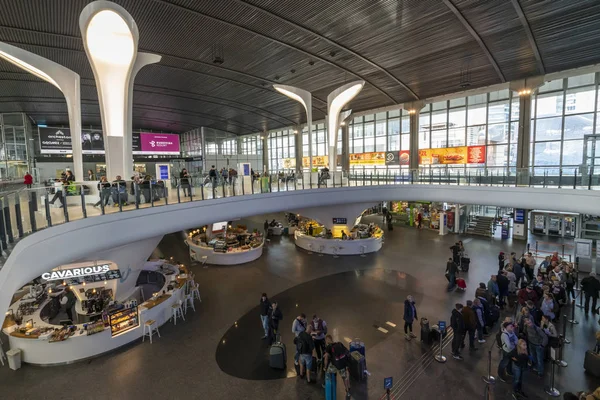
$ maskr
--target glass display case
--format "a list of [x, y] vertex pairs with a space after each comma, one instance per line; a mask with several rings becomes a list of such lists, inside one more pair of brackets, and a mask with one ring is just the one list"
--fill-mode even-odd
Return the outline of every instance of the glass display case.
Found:
[[122, 333], [139, 326], [139, 321], [138, 310], [137, 305], [133, 307], [127, 308], [116, 311], [109, 314], [109, 319], [111, 330], [111, 335], [115, 336]]

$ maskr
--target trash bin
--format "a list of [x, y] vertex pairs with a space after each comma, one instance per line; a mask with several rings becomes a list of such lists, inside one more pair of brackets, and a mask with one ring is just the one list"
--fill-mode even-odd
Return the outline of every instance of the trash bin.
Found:
[[21, 349], [15, 348], [17, 349], [12, 349], [6, 352], [6, 353], [8, 360], [9, 367], [14, 370], [20, 369], [21, 365]]

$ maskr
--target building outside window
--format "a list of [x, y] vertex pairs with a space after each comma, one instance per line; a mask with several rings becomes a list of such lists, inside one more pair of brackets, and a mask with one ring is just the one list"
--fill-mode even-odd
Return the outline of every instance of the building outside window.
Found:
[[286, 129], [270, 132], [268, 138], [269, 164], [269, 169], [274, 172], [277, 171], [281, 171], [285, 169], [295, 169], [295, 163], [291, 163], [291, 159], [295, 159], [295, 135], [293, 129]]

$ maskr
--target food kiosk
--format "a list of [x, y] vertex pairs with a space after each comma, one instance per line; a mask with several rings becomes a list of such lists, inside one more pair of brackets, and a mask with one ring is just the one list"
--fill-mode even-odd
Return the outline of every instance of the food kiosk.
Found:
[[264, 237], [263, 233], [256, 230], [250, 233], [245, 225], [238, 225], [234, 227], [227, 222], [223, 222], [200, 228], [189, 233], [185, 241], [189, 249], [191, 259], [205, 264], [220, 265], [236, 265], [250, 262], [256, 260], [262, 255], [264, 243]]

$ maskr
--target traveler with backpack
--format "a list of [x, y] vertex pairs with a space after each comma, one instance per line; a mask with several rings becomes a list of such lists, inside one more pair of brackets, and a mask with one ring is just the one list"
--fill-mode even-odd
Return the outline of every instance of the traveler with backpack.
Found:
[[311, 322], [311, 325], [313, 329], [312, 335], [314, 342], [317, 356], [317, 360], [319, 363], [322, 361], [323, 353], [325, 349], [325, 340], [327, 333], [327, 325], [325, 321], [321, 319], [315, 314]]
[[464, 340], [465, 328], [465, 324], [462, 312], [463, 308], [463, 304], [457, 303], [452, 311], [451, 316], [450, 323], [454, 334], [452, 342], [452, 357], [458, 360], [463, 360], [463, 358], [460, 354], [460, 349], [462, 345]]
[[279, 322], [283, 319], [283, 315], [281, 311], [278, 307], [278, 303], [273, 301], [269, 315], [270, 339], [270, 344], [275, 343], [273, 342], [279, 341], [277, 337], [279, 333]]
[[417, 319], [417, 311], [415, 305], [414, 299], [413, 299], [412, 295], [408, 295], [404, 303], [404, 316], [403, 318], [405, 322], [404, 327], [405, 339], [410, 341], [412, 338], [416, 338], [416, 335], [413, 334], [412, 327], [414, 320]]
[[[297, 338], [300, 334], [301, 333], [306, 331], [307, 327], [306, 317], [304, 313], [302, 313], [295, 319], [294, 319], [292, 327], [292, 334], [293, 332], [295, 338]], [[299, 358], [299, 353], [298, 348], [297, 346], [294, 358], [294, 362], [297, 366]], [[314, 344], [313, 347], [314, 349]]]
[[544, 366], [544, 349], [548, 342], [548, 338], [544, 331], [528, 318], [525, 323], [529, 348], [535, 367], [534, 369], [540, 377], [543, 376]]
[[498, 367], [498, 377], [502, 382], [506, 382], [506, 374], [512, 376], [512, 361], [509, 355], [516, 347], [518, 339], [514, 331], [514, 325], [510, 322], [504, 322], [501, 329], [496, 336], [496, 344], [502, 349], [502, 357]]
[[350, 359], [350, 354], [347, 348], [341, 342], [334, 342], [331, 335], [326, 335], [325, 339], [326, 345], [326, 350], [324, 354], [324, 370], [329, 374], [339, 374], [343, 380], [346, 392], [346, 397], [351, 398], [350, 391], [349, 373]]
[[484, 314], [484, 308], [479, 298], [475, 298], [474, 302], [472, 307], [475, 314], [476, 320], [476, 326], [478, 342], [481, 344], [487, 341], [483, 338], [484, 334], [485, 321]]
[[302, 330], [294, 340], [294, 344], [296, 344], [296, 350], [299, 355], [298, 364], [299, 362], [299, 374], [300, 378], [304, 378], [305, 373], [307, 380], [309, 384], [311, 381], [310, 376], [310, 372], [312, 368], [312, 354], [315, 346], [311, 336], [312, 330], [312, 326], [308, 326], [306, 331]]

